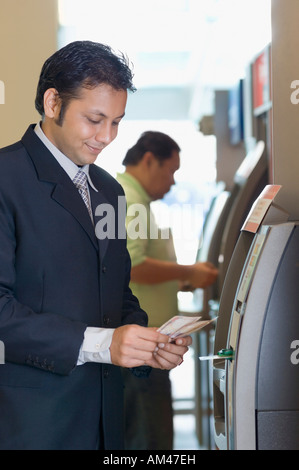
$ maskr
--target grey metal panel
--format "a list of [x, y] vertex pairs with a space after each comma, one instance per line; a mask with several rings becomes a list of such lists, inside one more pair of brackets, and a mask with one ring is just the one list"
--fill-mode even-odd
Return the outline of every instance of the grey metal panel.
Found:
[[269, 411], [265, 412], [259, 412], [257, 415], [257, 450], [299, 450], [299, 411], [295, 412], [291, 411]]
[[242, 320], [235, 361], [234, 394], [235, 397], [233, 406], [234, 412], [234, 448], [240, 450], [251, 450], [256, 448], [256, 431], [255, 420], [256, 398], [256, 380], [258, 359], [260, 350], [260, 341], [265, 319], [265, 315], [269, 297], [274, 281], [277, 270], [287, 243], [295, 225], [290, 223], [271, 227], [259, 259], [248, 296], [246, 308]]
[[285, 252], [275, 280], [269, 301], [261, 342], [257, 384], [257, 408], [262, 411], [283, 410], [299, 410], [299, 366], [291, 361], [292, 350], [291, 345], [295, 340], [299, 340], [299, 226], [293, 232]]

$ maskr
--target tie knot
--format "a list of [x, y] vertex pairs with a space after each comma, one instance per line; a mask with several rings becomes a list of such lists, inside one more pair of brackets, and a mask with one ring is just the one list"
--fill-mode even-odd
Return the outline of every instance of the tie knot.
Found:
[[85, 188], [86, 186], [87, 180], [87, 176], [85, 172], [79, 169], [73, 180], [74, 184], [78, 187], [76, 188]]

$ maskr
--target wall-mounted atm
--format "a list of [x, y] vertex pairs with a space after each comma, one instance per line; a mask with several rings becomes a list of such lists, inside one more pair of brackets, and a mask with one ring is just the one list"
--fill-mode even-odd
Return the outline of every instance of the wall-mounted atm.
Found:
[[234, 249], [239, 236], [240, 230], [249, 211], [254, 201], [268, 183], [268, 165], [264, 142], [261, 141], [256, 144], [255, 148], [248, 153], [234, 176], [234, 184], [231, 191], [224, 190], [219, 192], [215, 197], [212, 203], [203, 228], [203, 235], [199, 245], [196, 261], [201, 262], [208, 261], [214, 264], [219, 270], [219, 277], [214, 285], [204, 290], [198, 289], [194, 290], [192, 305], [192, 313], [196, 312], [204, 318], [209, 318], [210, 310], [209, 300], [219, 301], [227, 269]]
[[[215, 284], [203, 290], [199, 289], [194, 291], [191, 307], [187, 308], [181, 302], [180, 311], [188, 313], [195, 313], [204, 319], [208, 319], [214, 316], [218, 316], [219, 301], [229, 263], [240, 233], [241, 228], [248, 213], [254, 201], [268, 183], [268, 164], [264, 141], [260, 141], [255, 146], [246, 156], [234, 176], [234, 184], [231, 191], [221, 191], [216, 196], [207, 217], [203, 230], [203, 239], [198, 249], [197, 262], [209, 261], [219, 268], [219, 276]], [[199, 441], [204, 448], [211, 448], [211, 433], [212, 398], [210, 372], [208, 364], [200, 363], [195, 370], [195, 386], [196, 430]], [[213, 347], [214, 331], [214, 325], [212, 324], [194, 337], [193, 346], [197, 356], [209, 354]]]
[[214, 437], [217, 448], [236, 450], [269, 450], [274, 449], [299, 450], [299, 362], [296, 348], [299, 343], [299, 226], [296, 222], [280, 222], [289, 217], [273, 205], [256, 231], [242, 231], [230, 265], [225, 283], [227, 288], [235, 288], [236, 282], [233, 270], [238, 264], [242, 265], [241, 273], [236, 287], [232, 305], [226, 303], [226, 298], [221, 298], [215, 341], [215, 355], [222, 345], [231, 355], [229, 359], [214, 359], [213, 364], [214, 412]]
[[253, 150], [249, 151], [236, 173], [234, 178], [235, 186], [239, 188], [226, 222], [222, 236], [219, 253], [218, 264], [219, 269], [218, 288], [219, 300], [222, 290], [227, 270], [240, 233], [240, 230], [248, 213], [254, 202], [269, 181], [268, 170], [268, 164], [267, 155], [265, 151], [265, 142], [259, 141]]
[[[236, 187], [236, 191], [231, 192], [224, 189], [217, 194], [212, 202], [210, 209], [207, 215], [203, 229], [202, 239], [200, 241], [196, 259], [197, 262], [204, 262], [208, 261], [217, 267], [221, 243], [221, 240], [228, 216], [238, 191]], [[204, 318], [208, 318], [209, 312], [209, 300], [218, 296], [218, 283], [216, 283], [203, 290], [204, 289], [196, 289], [193, 294], [193, 308], [195, 312], [200, 312], [200, 315]]]

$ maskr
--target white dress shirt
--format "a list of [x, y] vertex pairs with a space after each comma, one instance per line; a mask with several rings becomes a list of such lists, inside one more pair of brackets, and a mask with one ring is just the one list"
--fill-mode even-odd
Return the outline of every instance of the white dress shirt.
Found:
[[[87, 362], [98, 362], [111, 364], [110, 346], [114, 329], [108, 328], [87, 327], [84, 336], [84, 340], [81, 346], [77, 363], [77, 365], [81, 365]], [[41, 128], [40, 124], [37, 124], [34, 130], [37, 135], [52, 154], [71, 179], [72, 181], [78, 171], [78, 166], [66, 156], [46, 137]], [[96, 191], [97, 191], [90, 178], [89, 173], [89, 164], [79, 168], [87, 174], [87, 176], [89, 185]]]

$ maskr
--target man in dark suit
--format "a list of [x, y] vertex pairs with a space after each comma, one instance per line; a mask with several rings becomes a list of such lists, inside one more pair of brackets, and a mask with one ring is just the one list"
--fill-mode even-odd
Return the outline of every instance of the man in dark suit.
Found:
[[118, 126], [125, 113], [127, 90], [133, 90], [132, 75], [124, 57], [115, 55], [109, 47], [87, 41], [69, 44], [51, 56], [44, 64], [37, 89], [36, 106], [42, 117], [41, 123], [30, 126], [20, 141], [0, 151], [0, 339], [5, 345], [5, 364], [0, 366], [0, 449], [123, 449], [122, 405], [123, 401], [123, 386], [119, 366], [129, 368], [137, 375], [146, 375], [150, 367], [171, 369], [180, 363], [191, 342], [190, 336], [169, 344], [168, 337], [147, 326], [147, 317], [129, 288], [130, 261], [124, 236], [106, 237], [103, 230], [98, 230], [103, 205], [113, 207], [115, 234], [122, 233], [126, 214], [119, 211], [119, 202], [124, 194], [119, 184], [109, 175], [94, 164], [98, 154], [116, 137]]

